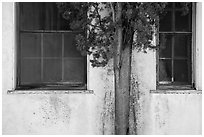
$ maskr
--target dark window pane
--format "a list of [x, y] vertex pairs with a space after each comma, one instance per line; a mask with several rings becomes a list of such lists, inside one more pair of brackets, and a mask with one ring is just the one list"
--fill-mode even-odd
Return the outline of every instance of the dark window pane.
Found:
[[171, 58], [172, 50], [172, 35], [160, 34], [159, 39], [160, 37], [160, 43], [159, 47], [160, 45], [159, 53], [160, 57], [166, 57]]
[[167, 9], [171, 9], [173, 5], [173, 2], [168, 2], [166, 8]]
[[43, 44], [44, 57], [61, 57], [62, 55], [62, 34], [56, 33], [48, 33], [46, 34], [42, 34], [44, 35], [43, 40], [44, 46]]
[[54, 2], [45, 2], [44, 5], [44, 17], [43, 22], [45, 31], [46, 30], [70, 30], [69, 23], [70, 22], [66, 20], [62, 17], [62, 13], [60, 13], [57, 7], [57, 4]]
[[171, 60], [159, 60], [159, 81], [171, 81], [171, 76], [172, 72], [171, 70], [172, 66], [171, 68], [172, 64], [171, 66]]
[[20, 26], [21, 30], [70, 30], [69, 23], [70, 22], [66, 20], [62, 17], [62, 13], [59, 12], [57, 6], [55, 2], [22, 2], [24, 3], [20, 3]]
[[188, 51], [190, 51], [191, 39], [192, 38], [188, 35], [182, 34], [176, 34], [175, 37], [175, 43], [174, 48], [175, 54], [174, 52], [176, 58], [177, 57], [190, 57], [190, 55], [188, 55]]
[[175, 30], [178, 31], [191, 31], [191, 17], [189, 12], [187, 15], [183, 15], [183, 12], [181, 11], [176, 11], [175, 14]]
[[183, 9], [186, 4], [188, 4], [188, 7], [191, 8], [191, 3], [189, 2], [175, 2], [175, 5], [176, 9]]
[[185, 2], [175, 2], [175, 6], [178, 10], [178, 8], [182, 8], [184, 3]]
[[62, 79], [62, 63], [61, 59], [44, 59], [43, 62], [43, 81], [46, 82], [60, 82]]
[[69, 58], [71, 59], [65, 59], [64, 62], [64, 81], [69, 82], [85, 83], [84, 82], [85, 73], [84, 70], [84, 59], [82, 58], [71, 58], [73, 59]]
[[177, 82], [188, 82], [188, 68], [187, 61], [185, 60], [175, 60], [174, 63], [174, 81]]
[[21, 56], [24, 57], [40, 57], [41, 53], [40, 38], [40, 34], [32, 33], [33, 34], [29, 33], [22, 33], [21, 36]]
[[77, 47], [75, 43], [75, 37], [77, 33], [65, 33], [64, 36], [65, 40], [64, 45], [64, 56], [67, 57], [80, 57], [82, 56], [79, 50], [77, 50]]
[[43, 5], [42, 3], [34, 2], [30, 3], [32, 2], [23, 2], [21, 3], [20, 1], [19, 5], [20, 3], [20, 26], [21, 30], [41, 30], [43, 29], [43, 25], [42, 21], [44, 20], [43, 17]]
[[21, 82], [22, 84], [33, 83], [31, 84], [36, 83], [40, 83], [41, 81], [41, 63], [40, 59], [23, 59], [21, 62]]
[[167, 11], [169, 12], [164, 13], [164, 15], [160, 17], [160, 25], [159, 30], [162, 31], [171, 31], [172, 29], [172, 15], [171, 11]]

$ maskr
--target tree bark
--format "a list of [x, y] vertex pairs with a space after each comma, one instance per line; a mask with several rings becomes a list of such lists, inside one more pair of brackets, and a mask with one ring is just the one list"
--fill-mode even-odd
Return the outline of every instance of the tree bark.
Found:
[[[123, 44], [123, 33], [121, 24], [119, 24], [117, 28], [117, 42], [115, 50], [114, 61], [114, 66], [115, 86], [115, 134], [118, 135], [125, 135], [129, 133], [129, 108], [130, 90], [130, 76], [131, 56], [131, 46], [125, 46], [126, 48], [123, 50], [122, 50], [124, 46]], [[117, 3], [117, 14], [116, 12], [117, 17], [116, 18], [119, 23], [120, 23], [122, 15], [122, 5], [121, 3]]]
[[130, 53], [130, 47], [127, 47], [122, 53], [122, 57], [121, 64], [122, 62], [121, 69], [117, 71], [119, 71], [120, 72], [116, 72], [115, 76], [116, 78], [115, 85], [116, 83], [115, 96], [115, 118], [116, 130], [115, 130], [117, 135], [124, 135], [129, 134], [129, 103], [130, 95], [129, 97], [130, 91], [130, 73], [129, 69], [130, 63], [130, 57], [129, 59]]

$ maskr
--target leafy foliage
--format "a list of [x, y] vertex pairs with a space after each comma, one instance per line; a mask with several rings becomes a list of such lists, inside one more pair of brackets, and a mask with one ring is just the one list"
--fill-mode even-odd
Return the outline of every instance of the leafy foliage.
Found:
[[[80, 34], [76, 36], [77, 48], [81, 51], [83, 55], [89, 54], [92, 57], [90, 61], [93, 67], [105, 66], [108, 62], [114, 55], [114, 50], [116, 46], [117, 41], [116, 32], [117, 27], [122, 27], [123, 31], [123, 49], [127, 46], [131, 46], [138, 49], [140, 51], [145, 51], [149, 48], [151, 49], [157, 46], [152, 44], [153, 34], [158, 26], [159, 17], [162, 13], [166, 7], [167, 3], [157, 2], [122, 2], [122, 19], [116, 19], [117, 11], [117, 2], [110, 3], [112, 2], [98, 3], [100, 2], [80, 3], [66, 3], [60, 2], [62, 3], [57, 3], [57, 5], [64, 18], [71, 21], [70, 25], [73, 30], [81, 30], [87, 33], [84, 35]], [[187, 10], [188, 4], [184, 3], [183, 7]]]

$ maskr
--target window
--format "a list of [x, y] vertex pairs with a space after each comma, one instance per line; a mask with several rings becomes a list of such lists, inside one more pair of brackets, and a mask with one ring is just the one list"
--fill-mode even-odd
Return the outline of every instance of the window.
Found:
[[171, 2], [168, 5], [165, 12], [165, 15], [160, 18], [159, 35], [159, 44], [158, 61], [157, 66], [158, 64], [157, 72], [158, 76], [157, 77], [157, 84], [159, 88], [164, 87], [173, 86], [173, 88], [179, 87], [178, 88], [184, 87], [191, 88], [192, 86], [192, 33], [193, 35], [192, 28], [192, 5], [190, 2], [189, 10], [186, 14], [182, 5], [183, 4], [178, 2], [176, 3]]
[[37, 2], [30, 2], [26, 3], [19, 3], [17, 8], [18, 12], [18, 34], [19, 40], [17, 50], [18, 61], [17, 68], [17, 89], [86, 89], [86, 57], [81, 55], [80, 52], [76, 48], [75, 41], [74, 39], [76, 34], [83, 33], [79, 31], [77, 32], [71, 30], [69, 26], [69, 21], [65, 20], [59, 12], [56, 3], [48, 2], [49, 3]]

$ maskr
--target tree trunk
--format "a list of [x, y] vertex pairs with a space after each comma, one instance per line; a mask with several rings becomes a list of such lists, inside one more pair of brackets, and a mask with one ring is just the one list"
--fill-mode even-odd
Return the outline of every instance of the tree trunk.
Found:
[[115, 80], [115, 114], [116, 134], [123, 135], [125, 135], [129, 133], [129, 103], [130, 95], [129, 97], [130, 89], [130, 68], [129, 70], [130, 64], [130, 57], [129, 59], [130, 53], [130, 47], [127, 47], [122, 53], [122, 57], [121, 64], [122, 62], [121, 69], [117, 70], [115, 74], [116, 79]]
[[[124, 46], [123, 43], [123, 37], [122, 26], [119, 25], [117, 28], [117, 41], [114, 58], [114, 66], [115, 86], [115, 134], [118, 135], [125, 135], [129, 133], [129, 109], [130, 89], [130, 79], [131, 53], [131, 46]], [[117, 6], [117, 20], [120, 22], [122, 11], [122, 7], [121, 3], [118, 3]], [[123, 50], [122, 49], [123, 47], [127, 47]]]

